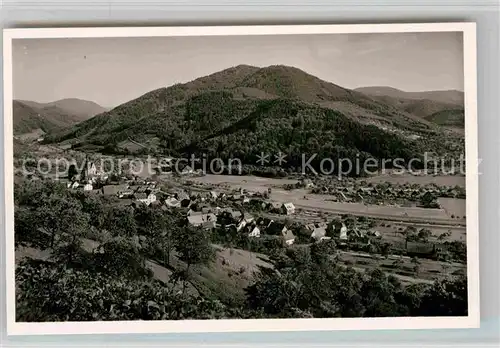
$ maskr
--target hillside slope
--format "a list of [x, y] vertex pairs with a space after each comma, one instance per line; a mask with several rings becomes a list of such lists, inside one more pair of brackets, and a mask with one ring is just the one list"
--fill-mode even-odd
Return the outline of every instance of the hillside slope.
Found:
[[465, 115], [463, 109], [452, 109], [448, 110], [442, 110], [432, 114], [426, 117], [429, 121], [433, 122], [442, 126], [455, 127], [463, 128], [465, 125]]
[[107, 109], [92, 101], [84, 100], [76, 98], [68, 98], [46, 103], [40, 103], [31, 101], [21, 100], [19, 101], [35, 109], [46, 110], [57, 109], [63, 112], [76, 118], [81, 122], [96, 115], [107, 111]]
[[40, 114], [38, 110], [31, 107], [14, 99], [13, 104], [13, 130], [14, 134], [21, 134], [28, 133], [40, 129], [44, 132], [50, 132], [58, 129], [58, 126], [47, 119]]
[[41, 103], [30, 101], [13, 100], [13, 110], [14, 134], [22, 134], [31, 132], [37, 130], [41, 130], [46, 133], [53, 132], [72, 126], [107, 110], [94, 102], [78, 99], [64, 99], [49, 103]]
[[442, 90], [434, 91], [412, 92], [403, 91], [395, 88], [383, 86], [374, 86], [370, 87], [363, 87], [354, 89], [357, 91], [372, 96], [385, 96], [395, 98], [419, 100], [424, 99], [446, 104], [463, 105], [464, 103], [464, 92], [456, 90]]
[[[455, 110], [455, 112], [464, 112], [464, 93], [456, 90], [444, 91], [408, 92], [389, 87], [363, 87], [355, 90], [371, 96], [372, 98], [393, 106], [401, 111], [418, 116], [424, 119], [439, 125], [443, 125], [446, 120], [443, 119], [444, 115], [451, 114], [450, 111]], [[450, 123], [456, 123], [456, 122], [450, 119]], [[436, 114], [440, 117], [431, 117]], [[440, 122], [435, 122], [438, 118]]]

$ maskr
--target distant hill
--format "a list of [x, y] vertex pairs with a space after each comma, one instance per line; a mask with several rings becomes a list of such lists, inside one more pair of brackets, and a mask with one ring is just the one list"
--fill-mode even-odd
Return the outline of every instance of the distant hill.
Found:
[[13, 110], [14, 134], [22, 134], [31, 132], [35, 130], [40, 129], [46, 133], [56, 131], [71, 126], [88, 119], [98, 114], [106, 111], [106, 109], [93, 102], [74, 98], [72, 99], [64, 99], [48, 103], [40, 103], [31, 101], [17, 100], [13, 100]]
[[[423, 118], [439, 125], [444, 125], [444, 123], [457, 125], [455, 120], [451, 120], [447, 123], [443, 118], [447, 115], [457, 115], [457, 113], [464, 113], [464, 93], [456, 90], [442, 91], [412, 92], [406, 92], [390, 87], [365, 87], [356, 89], [356, 90], [371, 96], [371, 97], [384, 103], [392, 105], [400, 110]], [[433, 115], [439, 115], [434, 118]]]
[[356, 88], [355, 90], [362, 93], [373, 96], [385, 96], [394, 98], [409, 99], [419, 100], [426, 99], [441, 103], [458, 105], [463, 106], [464, 102], [464, 92], [456, 90], [440, 90], [434, 91], [412, 92], [406, 92], [395, 88], [383, 86], [374, 86], [372, 87], [368, 87]]
[[155, 90], [53, 135], [46, 140], [58, 143], [71, 143], [75, 148], [113, 152], [128, 151], [133, 148], [143, 151], [158, 151], [175, 155], [193, 153], [228, 158], [236, 155], [249, 163], [255, 163], [255, 156], [261, 152], [285, 151], [292, 160], [288, 164], [294, 166], [302, 153], [332, 154], [350, 156], [360, 152], [375, 157], [393, 156], [407, 158], [422, 153], [422, 143], [409, 135], [426, 134], [425, 146], [432, 146], [434, 139], [440, 132], [439, 127], [421, 117], [405, 111], [391, 103], [324, 81], [297, 68], [279, 65], [262, 68], [240, 65], [189, 82]]
[[430, 115], [426, 119], [442, 126], [453, 127], [458, 127], [463, 128], [465, 125], [465, 115], [463, 109], [453, 109], [449, 110], [445, 110], [439, 111]]

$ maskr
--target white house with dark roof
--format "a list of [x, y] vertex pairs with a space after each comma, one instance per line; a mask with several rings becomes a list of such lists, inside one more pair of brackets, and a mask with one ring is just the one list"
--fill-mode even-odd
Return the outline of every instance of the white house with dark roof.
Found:
[[248, 233], [248, 237], [256, 237], [256, 238], [260, 237], [260, 233], [261, 233], [260, 229], [256, 226], [254, 226], [251, 230], [249, 234]]
[[289, 215], [291, 215], [295, 213], [295, 207], [293, 203], [289, 202], [288, 203], [284, 203], [282, 206], [282, 210], [284, 214]]
[[295, 240], [295, 237], [292, 231], [286, 228], [282, 231], [282, 236], [283, 240], [286, 245], [290, 245], [294, 244]]

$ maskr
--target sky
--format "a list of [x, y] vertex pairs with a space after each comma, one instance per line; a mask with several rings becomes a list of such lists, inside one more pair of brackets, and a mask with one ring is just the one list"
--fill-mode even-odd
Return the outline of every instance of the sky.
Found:
[[78, 98], [93, 101], [105, 107], [114, 107], [155, 89], [189, 81], [240, 64], [246, 64], [261, 67], [278, 64], [293, 66], [325, 80], [347, 88], [374, 86], [388, 86], [406, 91], [448, 90], [452, 89], [463, 90], [463, 48], [462, 33], [447, 32], [418, 33], [348, 34], [204, 37], [108, 38], [28, 39], [17, 39], [13, 41], [13, 83], [14, 99], [49, 102], [65, 98]]

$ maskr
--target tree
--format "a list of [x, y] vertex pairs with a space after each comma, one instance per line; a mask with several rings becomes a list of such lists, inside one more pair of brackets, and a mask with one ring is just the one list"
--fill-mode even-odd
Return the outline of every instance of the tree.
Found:
[[168, 214], [159, 208], [143, 206], [136, 209], [135, 216], [139, 234], [147, 236], [155, 247], [161, 250], [164, 265], [169, 265], [170, 261], [171, 252], [174, 246], [174, 235], [178, 234], [179, 226], [178, 218], [172, 214]]
[[440, 281], [436, 281], [424, 294], [422, 297], [422, 302], [419, 311], [419, 316], [466, 316], [468, 312], [467, 278], [464, 275], [454, 280], [446, 279]]
[[185, 292], [186, 282], [190, 276], [190, 266], [197, 264], [206, 264], [213, 258], [213, 251], [210, 245], [210, 240], [208, 234], [206, 234], [204, 230], [200, 228], [193, 228], [186, 226], [181, 229], [176, 241], [175, 248], [179, 253], [181, 258], [186, 264], [183, 288], [183, 293]]
[[75, 255], [80, 249], [82, 244], [82, 238], [86, 236], [86, 234], [89, 230], [89, 218], [88, 214], [82, 212], [79, 204], [74, 203], [68, 207], [64, 214], [65, 215], [64, 219], [67, 219], [70, 223], [63, 224], [64, 231], [62, 231], [60, 238], [60, 242], [55, 252], [59, 260], [68, 263], [72, 263]]
[[132, 279], [139, 279], [150, 278], [152, 275], [151, 271], [146, 267], [146, 260], [145, 256], [142, 252], [142, 247], [138, 237], [134, 238], [119, 236], [101, 244], [94, 254], [94, 264], [92, 265], [95, 270], [117, 277], [126, 277]]
[[106, 218], [106, 209], [105, 205], [100, 197], [97, 197], [93, 195], [83, 194], [81, 198], [82, 206], [82, 210], [89, 215], [89, 223], [99, 229], [103, 227], [105, 223]]
[[68, 177], [70, 180], [74, 178], [77, 174], [78, 176], [78, 170], [75, 164], [71, 164], [68, 169]]
[[80, 233], [82, 228], [87, 228], [88, 216], [81, 211], [81, 207], [77, 201], [68, 198], [56, 196], [54, 195], [45, 200], [41, 206], [40, 205], [36, 211], [37, 217], [41, 228], [49, 233], [50, 237], [50, 247], [53, 248], [57, 237], [61, 237], [63, 233], [70, 235], [74, 235]]
[[404, 263], [402, 255], [401, 257], [400, 257], [395, 260], [394, 261], [392, 265], [394, 266], [392, 267], [399, 268], [400, 268]]
[[381, 255], [385, 257], [386, 259], [389, 255], [391, 250], [391, 244], [389, 243], [382, 243], [380, 249]]
[[426, 242], [432, 235], [432, 234], [431, 230], [426, 228], [422, 228], [418, 233], [418, 238], [423, 241]]
[[126, 236], [130, 237], [137, 234], [137, 228], [136, 221], [134, 215], [134, 209], [130, 207], [124, 206], [113, 206], [108, 209], [106, 220], [103, 227], [112, 233], [113, 236]]
[[421, 263], [420, 260], [419, 261], [417, 257], [412, 257], [411, 261], [414, 266], [414, 271], [417, 275], [419, 272]]

